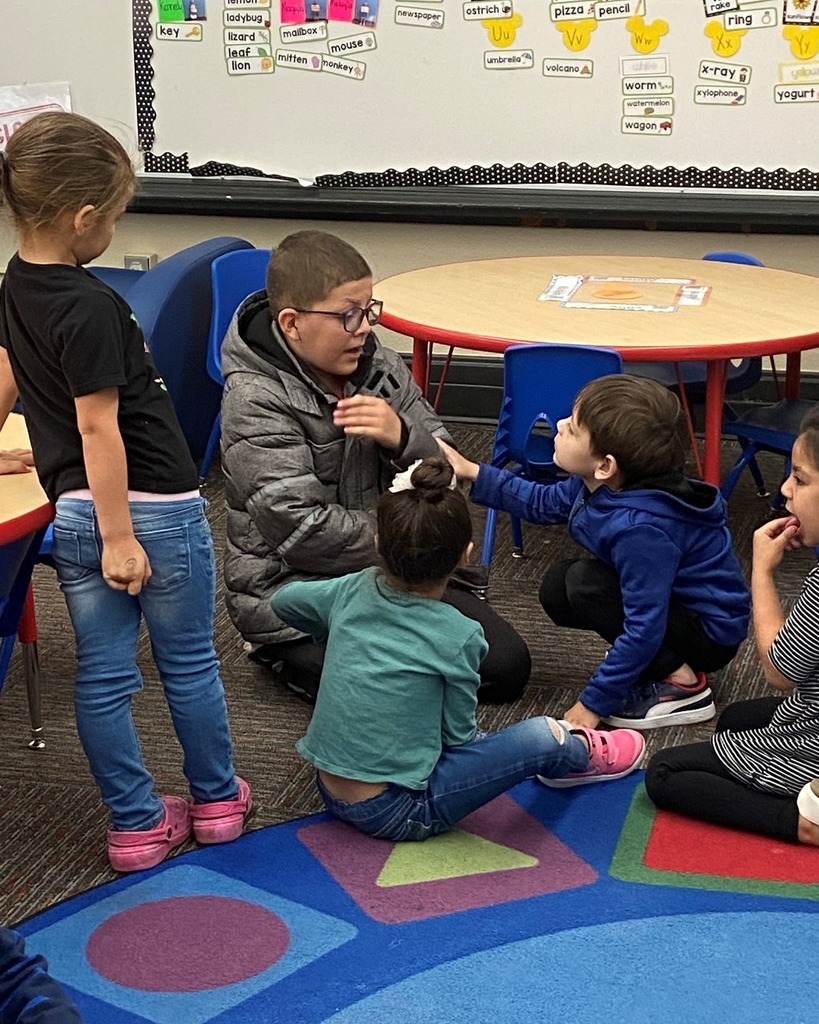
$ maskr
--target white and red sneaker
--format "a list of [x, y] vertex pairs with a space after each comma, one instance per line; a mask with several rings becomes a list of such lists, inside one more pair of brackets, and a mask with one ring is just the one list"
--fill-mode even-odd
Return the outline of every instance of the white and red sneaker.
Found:
[[668, 679], [657, 682], [649, 682], [635, 687], [625, 705], [617, 714], [607, 716], [602, 720], [607, 724], [616, 727], [642, 730], [704, 722], [714, 717], [716, 712], [712, 693], [704, 673], [698, 672], [695, 682], [688, 684], [674, 682]]

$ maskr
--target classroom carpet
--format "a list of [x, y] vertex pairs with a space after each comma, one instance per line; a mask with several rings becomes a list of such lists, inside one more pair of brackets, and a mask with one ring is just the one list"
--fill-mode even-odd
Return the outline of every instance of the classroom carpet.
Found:
[[623, 780], [567, 790], [550, 790], [531, 779], [464, 819], [455, 831], [419, 844], [372, 840], [324, 814], [256, 830], [229, 844], [187, 852], [148, 872], [120, 878], [51, 908], [20, 926], [31, 950], [42, 953], [80, 1007], [85, 1024], [279, 1024], [475, 1024], [581, 1024], [598, 1018], [641, 1024], [719, 1022], [812, 1024], [816, 1017], [814, 953], [819, 946], [819, 851], [689, 821], [652, 807], [639, 772]]

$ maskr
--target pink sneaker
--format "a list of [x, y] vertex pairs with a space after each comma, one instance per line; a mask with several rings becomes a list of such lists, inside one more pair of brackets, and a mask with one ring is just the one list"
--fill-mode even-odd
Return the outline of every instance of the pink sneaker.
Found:
[[174, 796], [164, 796], [160, 798], [164, 808], [163, 819], [151, 829], [143, 831], [124, 831], [108, 830], [108, 858], [113, 869], [120, 872], [130, 872], [151, 868], [162, 862], [172, 850], [183, 844], [191, 836], [190, 800]]
[[246, 781], [237, 776], [239, 789], [237, 798], [232, 800], [208, 803], [194, 802], [190, 809], [194, 835], [197, 842], [201, 844], [213, 844], [233, 841], [241, 835], [245, 823], [253, 808], [253, 802], [250, 787]]
[[563, 788], [622, 778], [639, 767], [645, 748], [645, 740], [640, 732], [630, 729], [617, 729], [609, 732], [584, 728], [575, 728], [573, 732], [583, 734], [588, 742], [590, 752], [588, 768], [582, 772], [569, 774], [561, 778], [549, 778], [538, 775], [538, 779], [544, 784], [553, 788]]

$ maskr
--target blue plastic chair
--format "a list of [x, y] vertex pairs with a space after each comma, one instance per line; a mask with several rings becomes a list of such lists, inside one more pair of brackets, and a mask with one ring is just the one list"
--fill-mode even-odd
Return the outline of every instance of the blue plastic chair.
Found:
[[[221, 388], [224, 383], [221, 367], [221, 346], [227, 330], [235, 312], [244, 299], [254, 292], [265, 289], [265, 277], [272, 250], [250, 248], [228, 253], [214, 260], [211, 269], [213, 308], [208, 341], [206, 367], [209, 378]], [[221, 436], [221, 417], [217, 408], [200, 471], [200, 476], [204, 479], [208, 474]]]
[[[773, 404], [754, 407], [733, 420], [723, 423], [723, 433], [736, 437], [742, 449], [740, 455], [727, 475], [721, 487], [723, 497], [728, 500], [745, 468], [753, 470], [756, 466], [756, 455], [760, 452], [769, 452], [783, 456], [785, 463], [784, 479], [790, 471], [790, 461], [791, 451], [799, 432], [799, 427], [804, 416], [815, 407], [815, 403], [802, 399], [783, 399]], [[766, 498], [770, 494], [761, 477], [754, 473], [759, 495]], [[772, 507], [780, 507], [783, 502], [781, 494], [777, 493], [771, 502]]]
[[126, 300], [130, 289], [149, 271], [136, 270], [125, 268], [92, 265], [86, 268], [97, 277], [104, 282]]
[[221, 236], [204, 241], [184, 249], [162, 260], [154, 267], [144, 272], [92, 266], [89, 270], [117, 290], [128, 302], [141, 326], [158, 371], [168, 390], [193, 459], [198, 464], [205, 454], [213, 422], [219, 408], [222, 390], [207, 374], [206, 359], [212, 312], [211, 264], [219, 257], [235, 250], [253, 249], [250, 242], [234, 236]]
[[5, 523], [0, 528], [0, 690], [2, 690], [8, 670], [16, 638], [21, 643], [32, 736], [29, 746], [33, 749], [40, 749], [45, 746], [42, 730], [40, 672], [37, 651], [37, 631], [31, 577], [46, 528], [53, 515], [53, 508], [47, 505], [40, 509]]
[[[512, 346], [504, 352], [504, 392], [490, 465], [500, 468], [508, 468], [522, 477], [541, 480], [556, 479], [561, 471], [554, 465], [554, 441], [558, 420], [571, 414], [576, 394], [590, 380], [623, 370], [621, 355], [613, 350], [568, 344], [528, 344]], [[497, 510], [489, 508], [486, 515], [481, 562], [489, 566], [493, 555], [497, 516]], [[524, 557], [521, 521], [514, 515], [511, 519], [514, 547], [513, 557]]]

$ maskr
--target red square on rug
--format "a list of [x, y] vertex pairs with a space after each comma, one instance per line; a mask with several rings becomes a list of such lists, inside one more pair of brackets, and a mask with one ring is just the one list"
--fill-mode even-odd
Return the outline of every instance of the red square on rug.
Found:
[[667, 811], [658, 810], [646, 845], [643, 860], [646, 867], [656, 870], [757, 880], [815, 884], [819, 879], [819, 848], [784, 842], [690, 819]]

